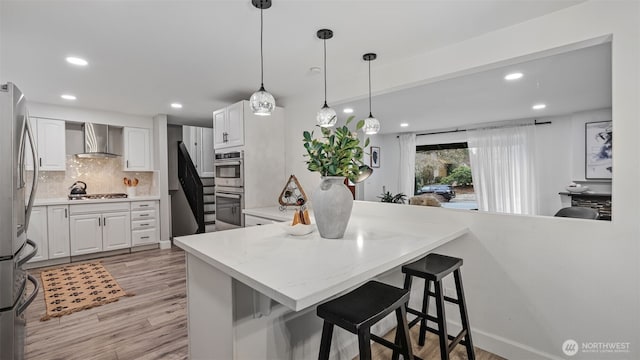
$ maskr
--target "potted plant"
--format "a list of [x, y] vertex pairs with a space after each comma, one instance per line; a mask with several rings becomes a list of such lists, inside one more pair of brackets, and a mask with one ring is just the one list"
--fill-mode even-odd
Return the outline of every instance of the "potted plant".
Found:
[[[364, 172], [372, 172], [362, 161], [364, 152], [356, 133], [364, 126], [364, 120], [359, 121], [356, 125], [354, 132], [348, 128], [354, 117], [350, 116], [343, 127], [329, 128], [321, 127], [321, 138], [314, 138], [314, 132], [303, 131], [303, 140], [307, 167], [309, 171], [318, 172], [322, 175], [322, 181], [312, 196], [314, 215], [321, 237], [334, 239], [343, 237], [350, 217], [353, 204], [353, 198], [351, 192], [344, 184], [344, 179], [347, 178], [354, 182], [359, 180]], [[368, 137], [364, 143], [364, 147], [368, 147], [369, 141]]]

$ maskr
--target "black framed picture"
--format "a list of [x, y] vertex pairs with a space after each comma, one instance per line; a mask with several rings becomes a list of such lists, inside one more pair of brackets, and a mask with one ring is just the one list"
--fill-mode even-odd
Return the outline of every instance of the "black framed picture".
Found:
[[379, 168], [380, 166], [380, 147], [372, 146], [370, 148], [370, 166], [373, 168]]
[[585, 179], [612, 179], [612, 121], [602, 121], [600, 122], [590, 122], [585, 124]]

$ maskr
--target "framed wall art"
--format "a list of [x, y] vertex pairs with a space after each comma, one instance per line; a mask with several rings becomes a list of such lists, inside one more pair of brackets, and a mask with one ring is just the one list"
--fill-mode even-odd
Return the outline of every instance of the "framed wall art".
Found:
[[585, 124], [585, 179], [612, 179], [612, 121], [602, 121], [600, 122], [590, 122]]
[[380, 166], [380, 147], [372, 146], [370, 148], [370, 166], [373, 168], [379, 168]]

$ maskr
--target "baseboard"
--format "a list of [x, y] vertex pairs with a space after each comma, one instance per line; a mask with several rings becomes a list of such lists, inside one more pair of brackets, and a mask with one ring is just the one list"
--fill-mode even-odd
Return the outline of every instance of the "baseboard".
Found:
[[159, 247], [158, 243], [154, 244], [144, 245], [136, 246], [131, 248], [131, 253], [148, 250], [156, 249]]
[[70, 263], [70, 257], [62, 257], [64, 258], [51, 259], [42, 261], [34, 262], [29, 262], [24, 265], [24, 269], [27, 270], [37, 268], [46, 267], [64, 264]]
[[159, 244], [160, 249], [170, 249], [172, 245], [172, 244], [171, 240], [161, 240], [160, 239]]
[[[555, 355], [549, 354], [531, 347], [525, 344], [519, 343], [511, 340], [479, 329], [471, 324], [474, 346], [508, 359], [525, 359], [532, 360], [536, 359], [563, 360], [564, 358]], [[461, 329], [461, 324], [454, 321], [447, 321], [447, 327], [454, 331]]]

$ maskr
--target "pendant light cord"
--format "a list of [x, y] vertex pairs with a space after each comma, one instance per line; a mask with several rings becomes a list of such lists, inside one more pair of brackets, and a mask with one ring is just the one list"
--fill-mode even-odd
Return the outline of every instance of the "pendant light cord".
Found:
[[372, 117], [371, 104], [371, 60], [368, 61], [369, 65], [369, 99], [369, 103], [370, 113], [369, 117]]
[[324, 47], [324, 106], [327, 106], [327, 85], [326, 58], [326, 39], [323, 39]]
[[263, 83], [263, 10], [261, 7], [260, 12], [260, 39], [260, 46], [261, 66], [261, 88], [264, 88]]

